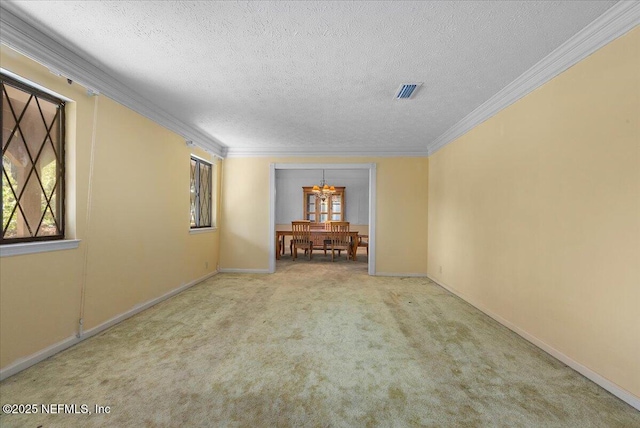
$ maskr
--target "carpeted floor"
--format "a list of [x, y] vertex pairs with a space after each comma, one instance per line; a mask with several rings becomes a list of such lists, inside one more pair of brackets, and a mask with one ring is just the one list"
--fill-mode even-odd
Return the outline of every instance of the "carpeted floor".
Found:
[[93, 413], [95, 405], [110, 406], [110, 414], [0, 415], [0, 426], [50, 427], [231, 426], [255, 427], [290, 426], [345, 427], [373, 426], [394, 427], [412, 426], [493, 427], [640, 427], [640, 413], [427, 279], [367, 277], [365, 256], [357, 263], [342, 260], [332, 263], [318, 253], [312, 262], [282, 257], [276, 275], [221, 274], [1, 383], [0, 390], [1, 403], [63, 403], [86, 404]]

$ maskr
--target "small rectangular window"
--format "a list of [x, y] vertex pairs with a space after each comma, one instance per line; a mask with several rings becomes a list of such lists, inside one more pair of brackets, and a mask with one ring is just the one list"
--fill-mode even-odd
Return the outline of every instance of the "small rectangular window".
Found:
[[195, 157], [191, 157], [190, 176], [190, 226], [192, 229], [199, 228], [212, 227], [212, 164]]
[[2, 172], [0, 178], [2, 196], [1, 203], [2, 219], [0, 244], [60, 239], [64, 239], [65, 153], [65, 105], [64, 101], [0, 73], [0, 81], [2, 96], [2, 108], [0, 118], [0, 123], [2, 130]]

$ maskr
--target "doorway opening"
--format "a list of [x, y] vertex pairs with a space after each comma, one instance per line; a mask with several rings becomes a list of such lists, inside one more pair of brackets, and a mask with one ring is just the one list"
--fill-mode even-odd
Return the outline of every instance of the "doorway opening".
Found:
[[[274, 273], [276, 269], [276, 229], [284, 227], [292, 220], [303, 219], [302, 186], [319, 183], [323, 171], [327, 174], [327, 178], [336, 177], [338, 184], [348, 182], [352, 183], [350, 195], [348, 185], [346, 191], [345, 220], [354, 224], [354, 230], [362, 231], [367, 230], [368, 244], [367, 271], [369, 275], [375, 275], [375, 238], [376, 234], [375, 225], [376, 211], [376, 163], [350, 163], [346, 164], [334, 163], [303, 164], [293, 163], [271, 163], [270, 168], [270, 211], [269, 215], [270, 229], [269, 272]], [[365, 257], [367, 249], [359, 248], [357, 254]], [[358, 224], [364, 221], [368, 224]], [[349, 201], [352, 205], [350, 212]], [[318, 256], [323, 257], [319, 251]]]

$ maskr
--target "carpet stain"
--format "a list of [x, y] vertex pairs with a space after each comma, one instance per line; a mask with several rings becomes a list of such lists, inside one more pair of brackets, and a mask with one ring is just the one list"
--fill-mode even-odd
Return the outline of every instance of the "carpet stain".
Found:
[[402, 404], [402, 405], [406, 404], [406, 395], [402, 390], [401, 388], [395, 387], [389, 387], [388, 390], [388, 395], [389, 399], [397, 402]]
[[640, 413], [427, 279], [368, 277], [365, 256], [355, 263], [343, 258], [333, 262], [316, 253], [312, 261], [282, 258], [274, 275], [220, 274], [0, 383], [2, 403], [85, 403], [111, 406], [109, 415], [14, 415], [0, 414], [0, 427], [42, 426], [51, 427], [157, 427], [190, 426], [261, 427], [394, 427], [417, 426], [440, 427], [640, 427]]
[[288, 337], [288, 339], [295, 340], [301, 340], [305, 337], [301, 329], [300, 328], [296, 328], [294, 332]]

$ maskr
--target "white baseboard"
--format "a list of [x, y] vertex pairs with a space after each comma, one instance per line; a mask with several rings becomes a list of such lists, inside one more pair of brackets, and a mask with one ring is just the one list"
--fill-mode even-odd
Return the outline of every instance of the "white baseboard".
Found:
[[405, 273], [383, 272], [377, 272], [376, 271], [375, 276], [390, 277], [427, 277], [427, 274], [423, 273]]
[[215, 271], [211, 273], [183, 285], [163, 295], [142, 304], [137, 305], [128, 311], [113, 318], [95, 327], [85, 331], [82, 334], [82, 339], [86, 339], [99, 333], [126, 319], [143, 311], [169, 298], [174, 296], [187, 289], [217, 274], [219, 272]]
[[218, 270], [221, 273], [256, 273], [261, 274], [266, 273], [270, 273], [269, 269], [252, 269], [230, 268], [222, 268]]
[[219, 272], [213, 272], [202, 277], [185, 284], [161, 296], [139, 305], [134, 306], [132, 309], [113, 318], [97, 326], [82, 333], [80, 337], [72, 336], [24, 358], [20, 359], [14, 363], [0, 370], [0, 381], [5, 379], [42, 361], [82, 341], [97, 334], [122, 321], [147, 309], [213, 276]]
[[27, 357], [20, 359], [11, 365], [1, 370], [0, 371], [0, 381], [5, 379], [42, 361], [47, 358], [60, 352], [78, 343], [83, 340], [74, 335], [55, 344], [50, 346]]
[[436, 279], [428, 275], [427, 276], [430, 280], [462, 299], [484, 313], [552, 356], [592, 381], [635, 408], [640, 410], [640, 398], [590, 369], [574, 360], [565, 354], [507, 320], [489, 310], [466, 295]]

